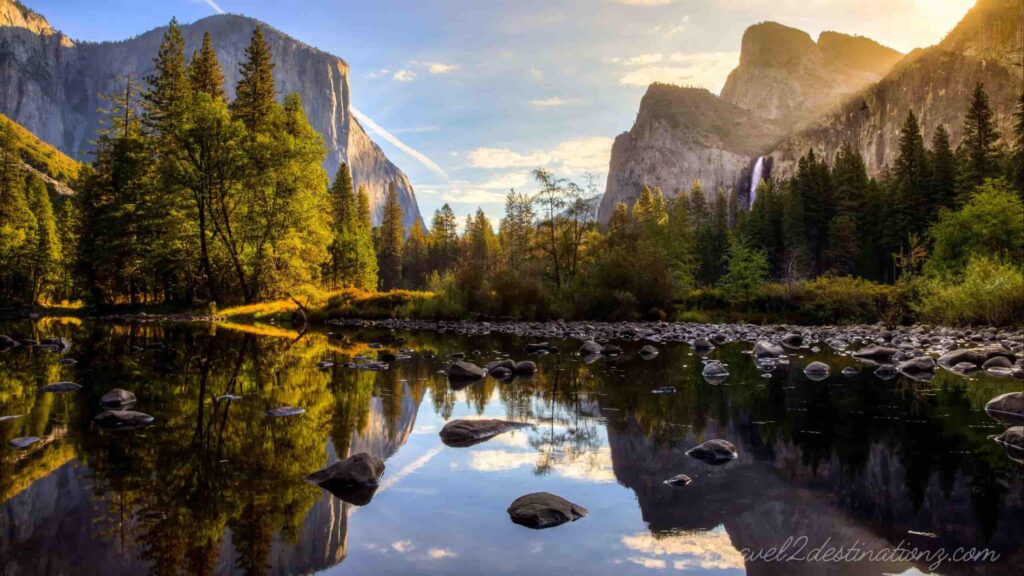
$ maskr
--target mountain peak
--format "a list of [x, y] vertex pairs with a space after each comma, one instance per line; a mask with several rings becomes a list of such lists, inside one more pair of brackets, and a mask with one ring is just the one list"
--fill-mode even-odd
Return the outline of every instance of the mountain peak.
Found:
[[23, 28], [42, 36], [60, 36], [62, 45], [69, 46], [73, 45], [70, 40], [51, 26], [46, 18], [30, 9], [17, 0], [0, 0], [0, 27]]
[[1022, 52], [1024, 48], [1022, 37], [1022, 13], [1020, 0], [978, 0], [957, 25], [943, 40], [939, 45], [941, 49], [989, 61], [994, 61], [1011, 70], [1020, 71], [1022, 64]]

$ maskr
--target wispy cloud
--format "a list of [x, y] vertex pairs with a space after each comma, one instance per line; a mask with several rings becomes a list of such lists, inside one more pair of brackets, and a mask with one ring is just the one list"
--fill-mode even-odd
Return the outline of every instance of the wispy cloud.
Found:
[[437, 560], [456, 557], [459, 555], [448, 548], [431, 548], [428, 552], [428, 556], [432, 559]]
[[377, 79], [385, 77], [390, 75], [391, 71], [389, 68], [383, 68], [376, 71], [367, 74], [367, 77], [373, 79]]
[[549, 167], [564, 170], [607, 170], [613, 139], [608, 137], [589, 137], [563, 141], [553, 148], [522, 152], [515, 151], [509, 148], [480, 147], [470, 151], [468, 156], [470, 166], [484, 169]]
[[204, 3], [218, 14], [224, 14], [226, 13], [218, 4], [215, 0], [194, 0], [198, 2]]
[[424, 61], [414, 61], [411, 63], [426, 68], [429, 73], [434, 75], [447, 74], [459, 69], [457, 65], [448, 63]]
[[431, 172], [447, 181], [449, 177], [441, 167], [424, 154], [418, 151], [401, 141], [398, 137], [386, 130], [353, 106], [350, 106], [351, 113], [371, 131], [418, 161]]
[[619, 57], [613, 58], [612, 62], [617, 63], [634, 66], [641, 65], [647, 65], [659, 63], [664, 59], [663, 55], [659, 53], [652, 53], [650, 54], [643, 54], [629, 58], [621, 58]]
[[400, 69], [393, 75], [393, 79], [398, 81], [407, 82], [412, 81], [416, 76], [415, 72], [405, 69]]
[[542, 109], [566, 106], [575, 102], [575, 100], [558, 97], [551, 97], [544, 99], [535, 99], [528, 102], [534, 108]]

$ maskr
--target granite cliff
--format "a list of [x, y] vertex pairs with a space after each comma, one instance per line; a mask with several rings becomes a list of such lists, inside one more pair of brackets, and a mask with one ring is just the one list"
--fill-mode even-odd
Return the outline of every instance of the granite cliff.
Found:
[[[96, 43], [72, 40], [49, 25], [46, 19], [12, 0], [0, 0], [0, 112], [78, 161], [88, 159], [102, 105], [101, 94], [113, 93], [124, 76], [143, 78], [152, 72], [152, 62], [165, 30], [161, 27], [124, 41]], [[186, 42], [186, 55], [199, 48], [204, 33], [210, 32], [225, 75], [226, 89], [231, 96], [238, 79], [238, 68], [254, 28], [261, 24], [274, 57], [276, 88], [280, 95], [299, 92], [312, 125], [322, 134], [328, 150], [324, 166], [331, 178], [342, 161], [350, 163], [356, 185], [367, 186], [375, 219], [379, 222], [388, 186], [394, 185], [398, 192], [407, 227], [421, 218], [412, 186], [405, 174], [388, 159], [351, 114], [348, 64], [342, 59], [305, 44], [251, 18], [224, 13], [180, 27]]]

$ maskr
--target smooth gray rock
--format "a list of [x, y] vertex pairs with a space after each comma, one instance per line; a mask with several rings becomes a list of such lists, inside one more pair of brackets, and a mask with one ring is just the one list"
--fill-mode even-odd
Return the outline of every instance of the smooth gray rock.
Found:
[[787, 333], [781, 340], [784, 345], [794, 348], [798, 348], [804, 345], [804, 339], [803, 335], [796, 333]]
[[456, 360], [450, 364], [447, 371], [448, 380], [475, 380], [482, 379], [485, 375], [482, 368], [470, 362], [462, 360]]
[[102, 396], [100, 400], [101, 404], [108, 406], [122, 406], [134, 403], [136, 402], [136, 396], [131, 392], [121, 389], [112, 389]]
[[710, 464], [717, 465], [723, 464], [735, 459], [738, 457], [735, 447], [732, 443], [721, 439], [711, 439], [687, 451], [686, 455]]
[[106, 428], [121, 429], [130, 429], [143, 427], [150, 424], [155, 420], [152, 416], [141, 412], [126, 410], [106, 410], [97, 415], [93, 420], [99, 425]]
[[651, 345], [644, 345], [639, 351], [638, 353], [641, 358], [645, 360], [651, 360], [659, 355], [659, 350], [655, 347]]
[[307, 476], [308, 481], [329, 490], [334, 489], [343, 489], [347, 490], [378, 487], [380, 479], [385, 469], [385, 462], [378, 457], [365, 453], [358, 453], [345, 459], [337, 461], [316, 472]]
[[888, 360], [899, 351], [895, 348], [882, 346], [872, 345], [863, 348], [853, 353], [852, 356], [865, 359], [879, 361], [884, 361]]
[[934, 371], [937, 365], [935, 361], [931, 356], [925, 355], [921, 355], [904, 361], [898, 365], [898, 371], [908, 374], [916, 374]]
[[41, 440], [40, 437], [28, 436], [26, 437], [17, 437], [12, 439], [8, 441], [8, 445], [12, 447], [20, 449], [24, 449]]
[[990, 400], [985, 406], [985, 410], [988, 415], [998, 421], [1005, 424], [1024, 424], [1024, 392], [1010, 392], [996, 397]]
[[532, 376], [537, 370], [537, 365], [532, 361], [520, 361], [515, 364], [513, 371], [517, 376]]
[[513, 501], [507, 509], [508, 514], [513, 522], [533, 529], [542, 529], [554, 527], [583, 517], [587, 515], [586, 509], [559, 496], [546, 492], [537, 492], [521, 496]]
[[604, 347], [597, 342], [590, 340], [583, 342], [578, 352], [580, 356], [590, 356], [600, 354]]
[[451, 447], [469, 447], [486, 441], [505, 432], [530, 426], [531, 424], [493, 419], [456, 419], [445, 424], [439, 434], [443, 443]]
[[688, 475], [684, 474], [680, 474], [668, 479], [663, 482], [665, 484], [670, 486], [679, 487], [684, 487], [690, 484], [692, 480]]
[[287, 406], [280, 407], [268, 410], [264, 413], [268, 417], [272, 417], [276, 418], [281, 417], [288, 417], [300, 415], [305, 413], [305, 409], [297, 407]]
[[754, 346], [752, 354], [756, 359], [769, 358], [777, 358], [783, 356], [785, 352], [782, 346], [774, 343], [762, 340], [757, 342]]
[[814, 381], [819, 381], [829, 378], [831, 368], [825, 363], [818, 361], [814, 361], [807, 365], [804, 370], [804, 374], [810, 379]]
[[42, 386], [39, 390], [39, 392], [48, 393], [56, 393], [75, 392], [81, 390], [82, 386], [78, 384], [70, 382], [57, 382]]

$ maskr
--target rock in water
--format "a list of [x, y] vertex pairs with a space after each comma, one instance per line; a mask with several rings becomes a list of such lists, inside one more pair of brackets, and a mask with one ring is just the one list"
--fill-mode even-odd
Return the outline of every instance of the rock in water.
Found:
[[546, 492], [537, 492], [524, 495], [514, 500], [507, 509], [511, 519], [514, 523], [535, 529], [543, 529], [557, 526], [586, 516], [587, 510], [581, 506], [556, 495]]
[[97, 415], [93, 420], [99, 425], [106, 428], [119, 429], [131, 429], [143, 427], [151, 424], [155, 419], [151, 416], [142, 412], [122, 410], [106, 410]]
[[385, 464], [381, 459], [366, 453], [358, 453], [348, 458], [336, 462], [306, 477], [308, 482], [318, 485], [343, 501], [362, 506], [369, 503], [379, 485], [379, 481], [385, 469]]
[[483, 369], [473, 363], [461, 360], [458, 360], [451, 363], [448, 369], [447, 374], [449, 380], [463, 381], [483, 379], [484, 375]]
[[446, 423], [439, 434], [443, 443], [451, 447], [467, 447], [481, 443], [505, 432], [512, 430], [530, 426], [530, 424], [493, 419], [470, 420], [458, 419]]
[[79, 390], [83, 387], [78, 384], [70, 382], [56, 382], [44, 386], [39, 389], [39, 392], [48, 393], [55, 393], [74, 392]]
[[112, 389], [101, 397], [100, 401], [103, 405], [110, 406], [123, 406], [137, 402], [136, 401], [136, 396], [131, 392], [121, 389]]
[[898, 365], [898, 370], [906, 374], [917, 374], [934, 371], [936, 364], [935, 360], [931, 356], [923, 355], [906, 360]]
[[787, 346], [793, 348], [798, 348], [804, 345], [804, 339], [803, 335], [796, 333], [787, 333], [782, 339], [782, 343]]
[[1024, 424], [1024, 392], [1011, 392], [996, 397], [989, 401], [985, 406], [985, 410], [988, 415], [998, 421], [1005, 424]]
[[288, 406], [284, 406], [265, 411], [265, 415], [269, 417], [287, 417], [300, 415], [304, 413], [306, 409]]
[[876, 361], [885, 361], [889, 359], [899, 351], [894, 348], [871, 345], [861, 349], [851, 354], [855, 357]]
[[513, 370], [516, 375], [521, 376], [529, 376], [533, 375], [537, 371], [537, 367], [535, 363], [531, 361], [521, 361], [516, 363]]
[[752, 354], [756, 359], [769, 358], [777, 358], [782, 356], [786, 353], [783, 348], [777, 344], [766, 341], [758, 341], [753, 348]]
[[17, 419], [22, 417], [22, 415], [3, 415], [5, 416], [0, 416], [0, 422]]
[[216, 397], [215, 399], [217, 402], [226, 401], [234, 401], [239, 400], [243, 397], [237, 395], [229, 394], [225, 394]]
[[20, 437], [14, 438], [8, 441], [9, 445], [15, 448], [22, 449], [26, 448], [34, 444], [40, 440], [40, 438], [32, 436], [25, 437]]
[[710, 351], [714, 349], [714, 345], [707, 339], [702, 337], [699, 337], [693, 340], [692, 346], [695, 351], [702, 352], [706, 352]]
[[1008, 456], [1012, 459], [1018, 462], [1024, 463], [1024, 426], [1016, 426], [1007, 429], [1004, 433], [996, 437], [995, 441], [1003, 446], [1006, 450]]
[[804, 370], [804, 374], [813, 381], [821, 381], [827, 379], [830, 374], [830, 367], [825, 363], [818, 361], [814, 361], [807, 365]]
[[710, 464], [717, 465], [726, 463], [737, 458], [737, 453], [733, 444], [727, 441], [720, 439], [713, 439], [705, 442], [687, 451], [686, 455]]
[[651, 345], [644, 345], [639, 351], [639, 355], [642, 359], [647, 360], [651, 360], [659, 355], [659, 350]]
[[668, 479], [663, 482], [664, 484], [675, 487], [684, 487], [688, 485], [692, 482], [691, 478], [685, 474], [680, 474]]
[[580, 356], [589, 356], [598, 355], [602, 352], [603, 348], [600, 344], [594, 341], [590, 340], [591, 341], [585, 341], [581, 347], [578, 352]]
[[721, 384], [728, 377], [729, 373], [721, 362], [713, 361], [708, 363], [703, 367], [702, 375], [709, 384]]

